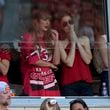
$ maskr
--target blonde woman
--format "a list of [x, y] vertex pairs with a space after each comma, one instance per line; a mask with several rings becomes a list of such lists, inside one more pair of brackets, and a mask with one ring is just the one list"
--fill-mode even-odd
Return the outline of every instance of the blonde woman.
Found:
[[32, 26], [29, 31], [23, 35], [23, 37], [21, 45], [21, 69], [23, 74], [24, 86], [24, 93], [30, 96], [60, 96], [59, 89], [57, 82], [55, 78], [54, 72], [53, 70], [57, 69], [57, 65], [59, 64], [60, 58], [58, 46], [58, 34], [56, 30], [51, 29], [51, 25], [50, 20], [51, 17], [48, 11], [47, 10], [39, 9], [32, 17]]
[[54, 98], [46, 98], [42, 103], [40, 107], [40, 110], [60, 110], [60, 108], [57, 102]]

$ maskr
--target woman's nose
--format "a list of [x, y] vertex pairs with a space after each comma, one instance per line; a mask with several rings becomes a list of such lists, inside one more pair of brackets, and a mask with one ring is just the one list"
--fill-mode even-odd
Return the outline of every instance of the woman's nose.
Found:
[[50, 24], [50, 22], [47, 18], [46, 23], [49, 24]]

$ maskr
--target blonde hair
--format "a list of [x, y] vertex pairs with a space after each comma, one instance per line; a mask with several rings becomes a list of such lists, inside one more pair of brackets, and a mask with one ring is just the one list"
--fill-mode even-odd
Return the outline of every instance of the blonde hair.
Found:
[[[48, 107], [47, 109], [47, 105], [50, 100], [55, 99], [53, 98], [47, 98], [41, 103], [40, 110], [50, 110], [50, 108]], [[51, 110], [60, 110], [60, 108], [57, 102], [54, 106], [53, 104], [53, 108]]]
[[[46, 10], [42, 9], [41, 9], [37, 10], [37, 11], [34, 15], [33, 13], [32, 20], [31, 28], [29, 28], [29, 32], [31, 32], [33, 37], [33, 40], [36, 42], [34, 43], [40, 45], [40, 42], [38, 40], [38, 35], [37, 37], [38, 29], [38, 28], [35, 23], [36, 19], [39, 23], [40, 19], [49, 19], [50, 21], [51, 17], [51, 16], [48, 10], [44, 9]], [[49, 51], [50, 55], [53, 53], [53, 49], [52, 38], [51, 25], [45, 33], [44, 41], [46, 45], [47, 50]], [[35, 35], [33, 35], [34, 32]]]

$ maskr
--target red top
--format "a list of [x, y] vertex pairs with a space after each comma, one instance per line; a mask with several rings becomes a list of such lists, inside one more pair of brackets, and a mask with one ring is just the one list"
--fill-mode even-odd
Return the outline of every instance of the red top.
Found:
[[[76, 50], [74, 63], [72, 67], [68, 67], [64, 64], [62, 64], [62, 68], [61, 81], [62, 85], [65, 85], [73, 83], [73, 82], [82, 81], [82, 80], [90, 83], [92, 82], [92, 78], [91, 73], [89, 67], [90, 66], [85, 63], [84, 62], [82, 59], [78, 50]], [[67, 50], [66, 48], [67, 54], [69, 50], [70, 49]]]
[[21, 69], [23, 74], [24, 86], [24, 92], [31, 96], [58, 96], [59, 94], [59, 92], [56, 81], [54, 74], [51, 68], [49, 67], [42, 67], [34, 66], [33, 63], [34, 65], [37, 61], [42, 60], [47, 62], [51, 62], [52, 58], [53, 57], [49, 56], [47, 49], [45, 47], [45, 43], [44, 45], [43, 41], [44, 43], [43, 38], [42, 36], [41, 42], [38, 47], [37, 43], [36, 45], [34, 40], [33, 42], [33, 40], [32, 35], [28, 33], [26, 33], [25, 35], [24, 33], [23, 40], [24, 42], [21, 43]]
[[[4, 52], [4, 50], [0, 48], [0, 58], [2, 59], [6, 59], [10, 61], [11, 59], [11, 55], [9, 51], [7, 50], [8, 51], [5, 50]], [[7, 75], [4, 76], [4, 74], [3, 76], [1, 72], [0, 75], [0, 81], [4, 81], [8, 83]]]

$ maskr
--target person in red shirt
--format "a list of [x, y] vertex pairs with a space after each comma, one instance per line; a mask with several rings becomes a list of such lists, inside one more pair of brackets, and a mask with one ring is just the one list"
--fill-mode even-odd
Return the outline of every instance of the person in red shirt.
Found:
[[61, 95], [66, 96], [88, 96], [93, 95], [91, 84], [92, 84], [92, 79], [91, 72], [89, 68], [89, 65], [91, 61], [92, 57], [92, 55], [90, 49], [90, 43], [88, 37], [84, 36], [80, 37], [77, 37], [77, 36], [74, 29], [74, 25], [72, 19], [72, 17], [68, 10], [60, 13], [59, 11], [59, 16], [58, 20], [59, 26], [60, 39], [61, 39], [59, 44], [60, 52], [62, 63], [61, 65], [62, 69], [61, 74], [61, 78], [60, 82], [62, 86], [61, 87]]
[[60, 96], [59, 89], [57, 82], [55, 78], [53, 69], [57, 69], [57, 66], [55, 65], [59, 64], [60, 58], [58, 46], [58, 35], [57, 31], [51, 29], [50, 24], [50, 19], [51, 17], [47, 10], [42, 9], [38, 9], [38, 10], [32, 17], [32, 27], [28, 32], [23, 35], [23, 38], [21, 44], [20, 43], [21, 49], [21, 70], [23, 74], [24, 88], [24, 93], [30, 96]]
[[9, 47], [9, 45], [1, 43], [0, 46], [0, 81], [4, 81], [8, 83], [7, 74], [9, 69], [11, 57], [11, 53]]

